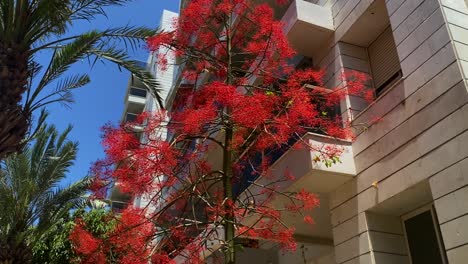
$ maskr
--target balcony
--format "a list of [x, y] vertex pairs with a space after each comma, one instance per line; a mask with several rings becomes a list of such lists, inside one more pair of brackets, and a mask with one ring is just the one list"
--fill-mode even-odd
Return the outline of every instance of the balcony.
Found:
[[[316, 148], [322, 148], [331, 147], [340, 149], [343, 153], [340, 157], [340, 163], [334, 164], [328, 168], [323, 162], [317, 162], [313, 160], [320, 154], [316, 151], [313, 151], [307, 148], [297, 149], [291, 148], [282, 155], [276, 162], [272, 164], [271, 169], [274, 178], [276, 177], [281, 178], [286, 171], [294, 175], [295, 181], [283, 185], [282, 188], [285, 191], [295, 191], [293, 189], [304, 188], [311, 192], [322, 193], [329, 193], [342, 184], [354, 177], [356, 173], [353, 157], [351, 142], [332, 138], [327, 136], [314, 133], [307, 133], [303, 138], [304, 141]], [[258, 178], [258, 182], [262, 183], [262, 178]]]
[[111, 202], [111, 209], [115, 212], [119, 212], [127, 207], [131, 199], [131, 197], [127, 194], [122, 192], [119, 188], [118, 183], [114, 183], [110, 191], [108, 198]]
[[[260, 177], [255, 181], [260, 185], [275, 182], [275, 178], [280, 179], [287, 170], [296, 177], [294, 181], [280, 183], [280, 191], [289, 192], [299, 191], [303, 188], [318, 195], [321, 205], [310, 213], [317, 224], [311, 225], [304, 223], [303, 216], [299, 214], [283, 214], [282, 221], [288, 225], [296, 228], [294, 236], [298, 244], [298, 248], [305, 247], [308, 251], [308, 258], [318, 263], [322, 260], [332, 260], [334, 248], [329, 206], [329, 193], [355, 176], [356, 172], [354, 164], [351, 142], [337, 139], [327, 136], [310, 132], [304, 135], [302, 139], [316, 148], [324, 148], [332, 146], [343, 151], [340, 157], [341, 162], [328, 167], [324, 163], [313, 161], [319, 153], [306, 148], [300, 149], [291, 148], [277, 153], [277, 157], [271, 157], [275, 161], [271, 166], [272, 177], [264, 178]], [[273, 241], [261, 241], [261, 247], [257, 249], [248, 249], [248, 252], [239, 252], [238, 259], [247, 259], [251, 257], [261, 257], [268, 253], [272, 254], [273, 263], [291, 263], [296, 259], [301, 259], [301, 250], [283, 255], [277, 254], [277, 242]], [[222, 231], [219, 237], [208, 238], [206, 245], [207, 250], [201, 253], [202, 258], [208, 258], [215, 251], [221, 247]], [[220, 148], [212, 147], [207, 158], [208, 162], [215, 168], [221, 166], [221, 158]], [[285, 197], [276, 197], [271, 203], [273, 208], [281, 208], [289, 201]], [[262, 189], [257, 189], [256, 185], [249, 185], [248, 192], [259, 195]], [[246, 218], [244, 224], [248, 225], [255, 223], [256, 217]], [[176, 259], [176, 263], [182, 263], [185, 259], [181, 253]], [[201, 237], [213, 229], [208, 227], [206, 231], [201, 233]], [[257, 203], [261, 203], [261, 196], [257, 196]], [[244, 191], [240, 196], [247, 195]], [[222, 138], [221, 132], [217, 136]], [[218, 227], [220, 232], [223, 227]]]
[[130, 85], [126, 99], [126, 103], [132, 104], [136, 104], [145, 105], [147, 96], [147, 91], [143, 89], [131, 86]]
[[313, 52], [323, 44], [327, 39], [331, 37], [334, 31], [333, 16], [330, 8], [321, 6], [308, 1], [300, 0], [295, 0], [290, 5], [282, 19], [285, 25], [285, 32], [293, 48], [299, 53], [306, 56], [313, 56]]
[[148, 93], [145, 89], [137, 87], [130, 85], [127, 90], [127, 93], [125, 97], [124, 104], [124, 109], [123, 114], [121, 118], [122, 122], [131, 122], [136, 120], [136, 117], [144, 111], [147, 101], [147, 97]]
[[[356, 172], [353, 157], [351, 142], [343, 140], [340, 140], [323, 135], [309, 132], [303, 136], [303, 140], [317, 149], [331, 147], [337, 148], [343, 151], [340, 157], [341, 162], [328, 167], [324, 163], [313, 161], [320, 153], [306, 148], [299, 149], [295, 148], [291, 148], [284, 152], [271, 166], [271, 176], [267, 178], [260, 177], [255, 181], [259, 186], [274, 182], [278, 179], [281, 179], [286, 172], [291, 173], [295, 178], [295, 180], [277, 183], [278, 190], [284, 192], [296, 192], [302, 189], [315, 193], [319, 198], [320, 202], [320, 206], [309, 213], [314, 218], [315, 224], [311, 225], [305, 223], [301, 214], [286, 213], [282, 215], [282, 222], [289, 226], [295, 227], [295, 231], [294, 236], [300, 247], [308, 248], [310, 259], [319, 262], [323, 259], [333, 259], [333, 251], [334, 247], [332, 229], [329, 206], [329, 193], [341, 185], [355, 176]], [[277, 208], [281, 208], [290, 202], [288, 198], [278, 195], [270, 202], [270, 206]], [[291, 259], [295, 259], [301, 255], [300, 249], [298, 251], [281, 256], [279, 256], [278, 263], [290, 263]], [[254, 185], [249, 185], [248, 191], [254, 194], [261, 193], [262, 189]], [[244, 224], [249, 225], [255, 223], [257, 217], [253, 216], [244, 220]], [[262, 197], [257, 195], [257, 203], [262, 203]], [[265, 251], [274, 248], [274, 243], [269, 247], [264, 247]], [[247, 195], [247, 192], [242, 192], [241, 196]]]

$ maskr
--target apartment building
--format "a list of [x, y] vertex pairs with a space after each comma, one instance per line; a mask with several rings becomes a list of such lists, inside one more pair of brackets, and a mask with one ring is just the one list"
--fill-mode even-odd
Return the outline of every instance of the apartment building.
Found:
[[[121, 120], [123, 122], [130, 122], [135, 120], [137, 116], [144, 112], [150, 112], [159, 110], [159, 103], [146, 89], [144, 85], [134, 76], [130, 76], [126, 91], [124, 98], [124, 109]], [[155, 78], [159, 84], [161, 98], [164, 104], [169, 92], [173, 87], [175, 64], [172, 57], [168, 55], [168, 63], [167, 68], [163, 70], [158, 67], [157, 63], [158, 54], [170, 52], [166, 49], [160, 49], [150, 53], [147, 62], [141, 62], [141, 67], [146, 68]], [[131, 198], [119, 191], [118, 182], [116, 182], [114, 187], [110, 190], [109, 199], [112, 201], [111, 206], [112, 210], [118, 211], [126, 207]], [[167, 10], [164, 10], [158, 27], [162, 30], [171, 30], [174, 20], [178, 18], [178, 14]], [[148, 203], [148, 197], [133, 197], [134, 206], [141, 207], [145, 207]], [[135, 132], [144, 142], [145, 138], [141, 138], [138, 127], [134, 127]], [[166, 134], [166, 131], [159, 131], [159, 133]]]
[[[340, 103], [343, 119], [352, 121], [356, 128], [357, 139], [353, 142], [333, 141], [325, 136], [311, 133], [307, 135], [309, 141], [326, 144], [340, 144], [345, 150], [341, 164], [328, 168], [313, 162], [314, 153], [302, 150], [289, 150], [272, 165], [273, 169], [290, 168], [297, 181], [288, 188], [306, 187], [320, 195], [322, 206], [313, 213], [316, 222], [315, 226], [307, 226], [296, 216], [286, 220], [296, 226], [296, 238], [299, 244], [297, 253], [282, 254], [274, 245], [265, 244], [259, 249], [247, 249], [238, 256], [238, 263], [306, 263], [367, 264], [410, 263], [414, 264], [441, 263], [459, 264], [468, 263], [468, 91], [468, 8], [465, 0], [295, 0], [285, 7], [277, 9], [275, 13], [286, 23], [285, 31], [293, 47], [301, 54], [311, 59], [312, 65], [326, 70], [326, 87], [347, 86], [340, 74], [349, 70], [359, 71], [371, 75], [376, 97], [370, 104], [361, 98], [350, 96]], [[176, 71], [174, 85], [168, 97], [168, 106], [184, 82]], [[366, 124], [377, 117], [383, 120], [364, 129], [359, 124]]]
[[[357, 139], [353, 142], [331, 140], [326, 136], [310, 133], [306, 136], [311, 142], [341, 145], [345, 150], [340, 164], [329, 168], [313, 162], [314, 153], [303, 150], [288, 150], [271, 166], [278, 171], [287, 166], [296, 177], [296, 182], [287, 188], [292, 191], [300, 186], [318, 194], [322, 205], [312, 214], [317, 224], [311, 226], [304, 224], [301, 217], [292, 216], [285, 220], [295, 226], [298, 249], [295, 253], [283, 253], [273, 244], [266, 243], [259, 249], [247, 249], [238, 255], [238, 263], [377, 264], [409, 263], [416, 264], [468, 264], [468, 27], [468, 3], [464, 0], [296, 0], [274, 11], [286, 23], [285, 31], [293, 47], [302, 55], [310, 58], [311, 65], [326, 69], [325, 87], [347, 86], [340, 74], [349, 70], [359, 71], [371, 75], [376, 97], [370, 104], [361, 98], [350, 96], [340, 103], [341, 114], [344, 120], [350, 120], [356, 127]], [[183, 65], [161, 73], [154, 67], [157, 54], [151, 54], [148, 65], [163, 85], [168, 108], [184, 83], [180, 73]], [[153, 100], [145, 95], [138, 99], [138, 81], [130, 80], [123, 120], [129, 120], [133, 115], [156, 107]], [[382, 120], [365, 129], [361, 126], [377, 117]], [[164, 11], [162, 21], [168, 21], [177, 15]], [[143, 204], [145, 199], [137, 199], [137, 203]]]

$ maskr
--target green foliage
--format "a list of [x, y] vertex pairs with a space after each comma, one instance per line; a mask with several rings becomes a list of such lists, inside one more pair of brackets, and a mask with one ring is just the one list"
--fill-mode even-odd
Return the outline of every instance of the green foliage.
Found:
[[39, 242], [34, 245], [33, 249], [33, 263], [55, 264], [66, 263], [70, 263], [70, 261], [73, 257], [72, 245], [68, 238], [69, 235], [73, 227], [73, 220], [66, 218], [68, 219], [62, 219], [57, 223], [47, 232], [43, 234]]
[[329, 168], [336, 164], [341, 163], [342, 163], [339, 156], [325, 157], [324, 157], [317, 155], [316, 154], [313, 160], [315, 162], [321, 162], [328, 168]]
[[36, 243], [33, 249], [33, 263], [42, 264], [60, 264], [71, 263], [73, 259], [77, 257], [73, 251], [72, 244], [70, 243], [69, 236], [75, 224], [76, 219], [81, 218], [86, 224], [87, 228], [92, 234], [97, 236], [108, 233], [115, 228], [117, 221], [112, 217], [112, 213], [103, 208], [87, 210], [81, 209], [65, 217], [48, 232], [43, 235], [39, 243]]
[[339, 157], [340, 156], [334, 156], [328, 159], [326, 159], [323, 161], [326, 167], [328, 168], [333, 166], [334, 164], [341, 163], [341, 161]]
[[77, 214], [75, 214], [74, 218], [81, 218], [85, 222], [88, 231], [95, 235], [101, 235], [110, 233], [110, 231], [114, 229], [117, 224], [117, 221], [115, 217], [113, 217], [113, 213], [108, 211], [104, 209], [95, 209], [88, 211], [81, 211]]
[[26, 146], [22, 153], [9, 156], [0, 165], [0, 211], [5, 213], [0, 218], [0, 244], [8, 244], [12, 249], [20, 245], [25, 245], [30, 248], [42, 240], [42, 236], [58, 226], [72, 209], [84, 207], [86, 201], [84, 197], [91, 183], [90, 178], [86, 177], [68, 186], [63, 187], [59, 184], [66, 176], [75, 159], [79, 144], [66, 140], [71, 128], [67, 128], [62, 134], [58, 133], [54, 126], [43, 126], [36, 134], [31, 145]]

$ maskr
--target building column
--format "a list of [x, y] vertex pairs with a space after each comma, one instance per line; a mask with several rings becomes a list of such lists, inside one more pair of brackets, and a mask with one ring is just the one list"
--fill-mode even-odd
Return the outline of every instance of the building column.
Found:
[[[325, 87], [331, 89], [339, 87], [346, 88], [347, 84], [343, 76], [348, 73], [353, 72], [358, 72], [370, 76], [370, 66], [366, 48], [343, 42], [338, 42], [331, 47], [326, 49], [326, 52], [320, 57], [316, 66], [324, 70], [325, 72], [323, 79]], [[367, 107], [369, 103], [361, 97], [357, 96], [346, 96], [340, 103], [341, 113], [345, 122], [350, 121], [363, 110]], [[371, 86], [371, 81], [365, 85]]]
[[375, 264], [384, 264], [397, 263], [402, 264], [409, 263], [409, 259], [400, 217], [396, 216], [366, 212], [366, 217], [370, 243], [371, 245], [371, 254]]
[[[370, 77], [370, 66], [366, 48], [361, 47], [343, 42], [338, 42], [336, 46], [339, 55], [338, 58], [340, 65], [340, 74], [336, 77], [341, 78], [341, 83], [334, 85], [338, 86], [347, 87], [347, 76], [354, 72], [358, 73], [362, 73]], [[340, 103], [341, 114], [344, 122], [350, 122], [362, 111], [368, 106], [369, 102], [357, 95], [347, 95]], [[370, 82], [364, 85], [370, 86]]]
[[458, 0], [439, 0], [439, 3], [444, 16], [445, 22], [448, 29], [458, 63], [460, 67], [461, 71], [464, 76], [465, 80], [465, 84], [468, 85], [468, 1]]
[[336, 226], [333, 230], [335, 245], [335, 250], [336, 262], [339, 264], [385, 264], [395, 263], [404, 264], [409, 263], [401, 222], [399, 217], [368, 212], [363, 212], [355, 217]]
[[449, 264], [458, 264], [467, 263], [468, 259], [468, 159], [464, 159], [448, 168], [440, 173], [429, 179], [431, 189], [434, 200], [434, 204], [447, 257]]

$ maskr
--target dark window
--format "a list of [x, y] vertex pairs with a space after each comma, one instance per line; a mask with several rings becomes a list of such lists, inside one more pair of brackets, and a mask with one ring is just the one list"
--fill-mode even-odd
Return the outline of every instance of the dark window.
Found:
[[136, 114], [128, 113], [126, 115], [126, 122], [132, 122], [136, 121], [137, 117], [137, 115]]
[[302, 56], [302, 57], [296, 66], [296, 70], [303, 70], [308, 69], [313, 67], [313, 62], [311, 58]]
[[113, 201], [111, 205], [112, 211], [116, 213], [120, 213], [127, 207], [127, 203]]
[[147, 91], [142, 89], [136, 88], [130, 88], [130, 94], [136, 96], [141, 97], [145, 97], [145, 99], [147, 95]]
[[402, 72], [401, 70], [397, 72], [385, 82], [379, 87], [376, 88], [376, 95], [379, 96], [385, 91], [389, 88], [400, 79], [402, 78]]
[[428, 210], [419, 214], [404, 221], [405, 230], [412, 263], [413, 264], [441, 264], [445, 263], [445, 256], [442, 243], [440, 239], [438, 224], [434, 219], [432, 212], [432, 210]]

